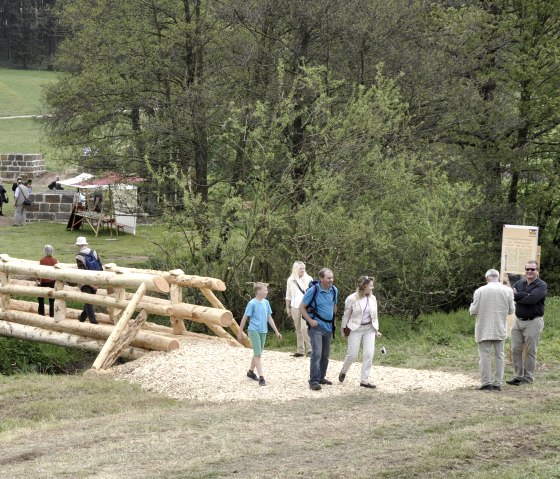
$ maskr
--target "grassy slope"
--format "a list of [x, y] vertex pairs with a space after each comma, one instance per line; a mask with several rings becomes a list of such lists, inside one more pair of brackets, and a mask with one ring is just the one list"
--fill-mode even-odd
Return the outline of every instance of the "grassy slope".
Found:
[[[0, 117], [27, 115], [35, 115], [40, 113], [39, 109], [42, 86], [49, 82], [55, 81], [56, 77], [54, 72], [4, 69], [0, 68]], [[0, 119], [0, 153], [39, 153], [43, 154], [49, 170], [57, 167], [53, 163], [55, 159], [53, 150], [47, 145], [37, 121], [32, 118], [18, 118], [16, 119]]]
[[42, 257], [44, 244], [49, 243], [54, 246], [57, 259], [62, 262], [74, 262], [76, 251], [75, 243], [77, 236], [85, 235], [92, 248], [96, 249], [101, 256], [104, 263], [114, 262], [122, 266], [142, 266], [149, 256], [156, 255], [158, 250], [157, 246], [163, 233], [162, 228], [155, 226], [139, 226], [136, 237], [128, 234], [110, 237], [109, 231], [101, 231], [97, 239], [90, 228], [84, 227], [84, 231], [66, 231], [66, 225], [59, 223], [40, 222], [28, 224], [21, 228], [13, 228], [9, 226], [0, 227], [0, 233], [2, 240], [0, 244], [0, 253], [5, 253], [13, 257], [38, 260]]
[[0, 68], [0, 117], [22, 115], [34, 115], [39, 113], [39, 101], [41, 93], [42, 85], [49, 82], [55, 81], [56, 77], [55, 73], [43, 71], [17, 70], [7, 69]]
[[519, 388], [507, 387], [501, 394], [463, 390], [440, 393], [410, 393], [392, 396], [363, 390], [342, 398], [318, 399], [312, 402], [294, 401], [278, 405], [263, 402], [214, 405], [174, 401], [140, 390], [126, 383], [73, 376], [60, 377], [36, 376], [0, 378], [2, 401], [0, 429], [0, 462], [5, 477], [29, 479], [51, 477], [155, 478], [208, 478], [212, 477], [279, 478], [311, 477], [316, 478], [367, 478], [378, 477], [407, 478], [556, 478], [560, 467], [560, 388], [557, 374], [546, 373], [540, 376], [537, 384]]

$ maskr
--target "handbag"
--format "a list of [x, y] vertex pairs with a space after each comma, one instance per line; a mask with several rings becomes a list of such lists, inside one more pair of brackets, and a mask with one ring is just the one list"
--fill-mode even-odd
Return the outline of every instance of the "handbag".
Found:
[[32, 203], [28, 196], [26, 196], [23, 190], [22, 188], [21, 190], [21, 186], [22, 185], [18, 186], [20, 192], [24, 197], [23, 205], [26, 206], [30, 206]]

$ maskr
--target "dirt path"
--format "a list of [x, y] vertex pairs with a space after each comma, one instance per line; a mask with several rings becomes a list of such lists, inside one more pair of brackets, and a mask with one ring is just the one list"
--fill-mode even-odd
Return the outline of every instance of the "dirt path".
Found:
[[263, 367], [267, 385], [262, 387], [245, 375], [252, 356], [252, 350], [233, 347], [220, 342], [202, 341], [181, 345], [180, 349], [167, 353], [151, 353], [140, 359], [115, 368], [116, 377], [138, 384], [144, 389], [158, 392], [175, 399], [193, 399], [211, 403], [221, 403], [235, 401], [250, 401], [262, 399], [273, 402], [282, 402], [294, 399], [344, 395], [353, 393], [370, 394], [388, 393], [397, 394], [413, 391], [443, 392], [464, 388], [473, 388], [479, 383], [473, 378], [466, 375], [427, 370], [403, 369], [380, 365], [380, 359], [376, 357], [369, 380], [378, 386], [374, 391], [359, 386], [361, 363], [355, 363], [348, 372], [344, 383], [339, 383], [338, 376], [343, 362], [333, 360], [329, 362], [327, 377], [334, 385], [324, 385], [321, 391], [311, 391], [308, 386], [309, 358], [295, 358], [286, 352], [268, 351], [263, 352]]

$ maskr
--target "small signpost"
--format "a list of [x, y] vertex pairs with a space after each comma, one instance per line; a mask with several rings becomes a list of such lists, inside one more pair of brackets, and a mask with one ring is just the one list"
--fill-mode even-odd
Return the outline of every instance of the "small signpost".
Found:
[[[504, 225], [503, 229], [501, 259], [500, 276], [503, 283], [513, 285], [515, 278], [525, 274], [525, 266], [527, 261], [532, 260], [536, 260], [540, 265], [540, 249], [538, 245], [538, 227], [534, 226], [516, 225]], [[507, 327], [508, 337], [510, 336], [514, 315], [508, 317]]]

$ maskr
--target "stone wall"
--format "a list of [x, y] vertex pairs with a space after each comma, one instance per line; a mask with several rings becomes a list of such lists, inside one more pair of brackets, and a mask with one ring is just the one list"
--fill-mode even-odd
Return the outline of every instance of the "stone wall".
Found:
[[18, 176], [20, 176], [25, 179], [34, 178], [43, 174], [46, 173], [46, 169], [42, 155], [43, 154], [13, 154], [0, 154], [0, 177], [8, 181], [15, 181]]
[[70, 216], [74, 199], [75, 192], [68, 190], [51, 190], [53, 191], [31, 193], [30, 198], [32, 204], [26, 208], [26, 221], [31, 222], [44, 221], [67, 222]]

